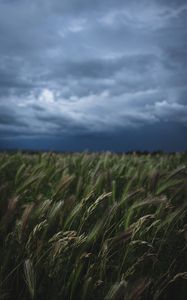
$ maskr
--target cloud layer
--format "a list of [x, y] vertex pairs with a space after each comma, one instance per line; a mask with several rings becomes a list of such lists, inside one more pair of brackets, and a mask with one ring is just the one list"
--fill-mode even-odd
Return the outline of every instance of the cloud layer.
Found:
[[111, 0], [96, 1], [80, 0], [56, 0], [52, 1], [46, 0], [8, 0], [0, 0], [0, 140], [16, 137], [49, 137], [66, 135], [101, 134], [115, 134], [121, 132], [135, 130], [151, 126], [158, 128], [158, 134], [162, 127], [173, 126], [187, 131], [187, 5], [185, 0], [151, 0], [133, 1]]

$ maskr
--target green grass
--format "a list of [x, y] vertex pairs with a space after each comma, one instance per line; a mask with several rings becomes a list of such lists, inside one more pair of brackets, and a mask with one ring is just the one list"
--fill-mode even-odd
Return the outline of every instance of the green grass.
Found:
[[169, 299], [186, 299], [187, 289], [187, 154], [129, 155], [118, 155], [110, 153], [96, 154], [61, 154], [47, 153], [30, 155], [21, 153], [10, 154], [2, 153], [0, 159], [0, 300], [10, 299], [55, 300], [104, 299], [108, 300]]

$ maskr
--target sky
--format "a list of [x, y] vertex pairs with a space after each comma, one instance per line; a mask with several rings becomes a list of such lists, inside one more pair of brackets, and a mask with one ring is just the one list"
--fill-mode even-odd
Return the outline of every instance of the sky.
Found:
[[145, 151], [187, 151], [187, 0], [181, 0], [60, 0], [0, 0], [0, 149], [22, 149], [68, 151], [81, 151], [85, 150], [96, 151], [115, 151], [119, 152], [136, 150]]

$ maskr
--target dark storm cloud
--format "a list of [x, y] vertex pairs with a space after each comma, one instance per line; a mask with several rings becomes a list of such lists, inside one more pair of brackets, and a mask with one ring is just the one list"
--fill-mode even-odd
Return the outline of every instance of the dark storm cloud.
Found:
[[186, 0], [157, 0], [155, 1], [161, 5], [166, 5], [170, 7], [171, 6], [175, 7], [176, 8], [177, 8], [186, 4]]
[[149, 55], [141, 54], [143, 55], [128, 55], [117, 58], [100, 59], [100, 58], [88, 60], [83, 60], [75, 61], [71, 60], [61, 64], [57, 66], [52, 76], [58, 75], [61, 79], [65, 76], [75, 77], [75, 79], [88, 78], [109, 78], [122, 71], [126, 72], [130, 71], [136, 73], [140, 72], [145, 73], [147, 69], [154, 65], [157, 59], [158, 58], [154, 55], [147, 54]]
[[4, 112], [1, 106], [0, 119], [0, 125], [6, 125], [21, 126], [25, 126], [26, 124], [21, 120], [17, 119], [15, 115], [12, 115], [12, 112], [7, 109]]
[[56, 135], [63, 133], [76, 134], [87, 133], [116, 132], [128, 129], [149, 126], [157, 126], [159, 132], [162, 124], [174, 124], [186, 128], [187, 118], [187, 6], [186, 0], [145, 0], [141, 1], [107, 0], [100, 1], [76, 0], [52, 1], [46, 0], [32, 1], [26, 0], [0, 1], [0, 134], [6, 137], [18, 135], [22, 136], [31, 135], [37, 136]]

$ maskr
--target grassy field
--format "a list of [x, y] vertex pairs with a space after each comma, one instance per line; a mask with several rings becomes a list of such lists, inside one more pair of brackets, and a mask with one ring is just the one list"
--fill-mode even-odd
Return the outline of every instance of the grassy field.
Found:
[[13, 154], [1, 153], [0, 158], [0, 299], [64, 300], [95, 299], [101, 300], [176, 299], [186, 299], [187, 291], [187, 154], [127, 155], [118, 155], [109, 153], [97, 154], [62, 154], [46, 153], [33, 155], [18, 153]]

